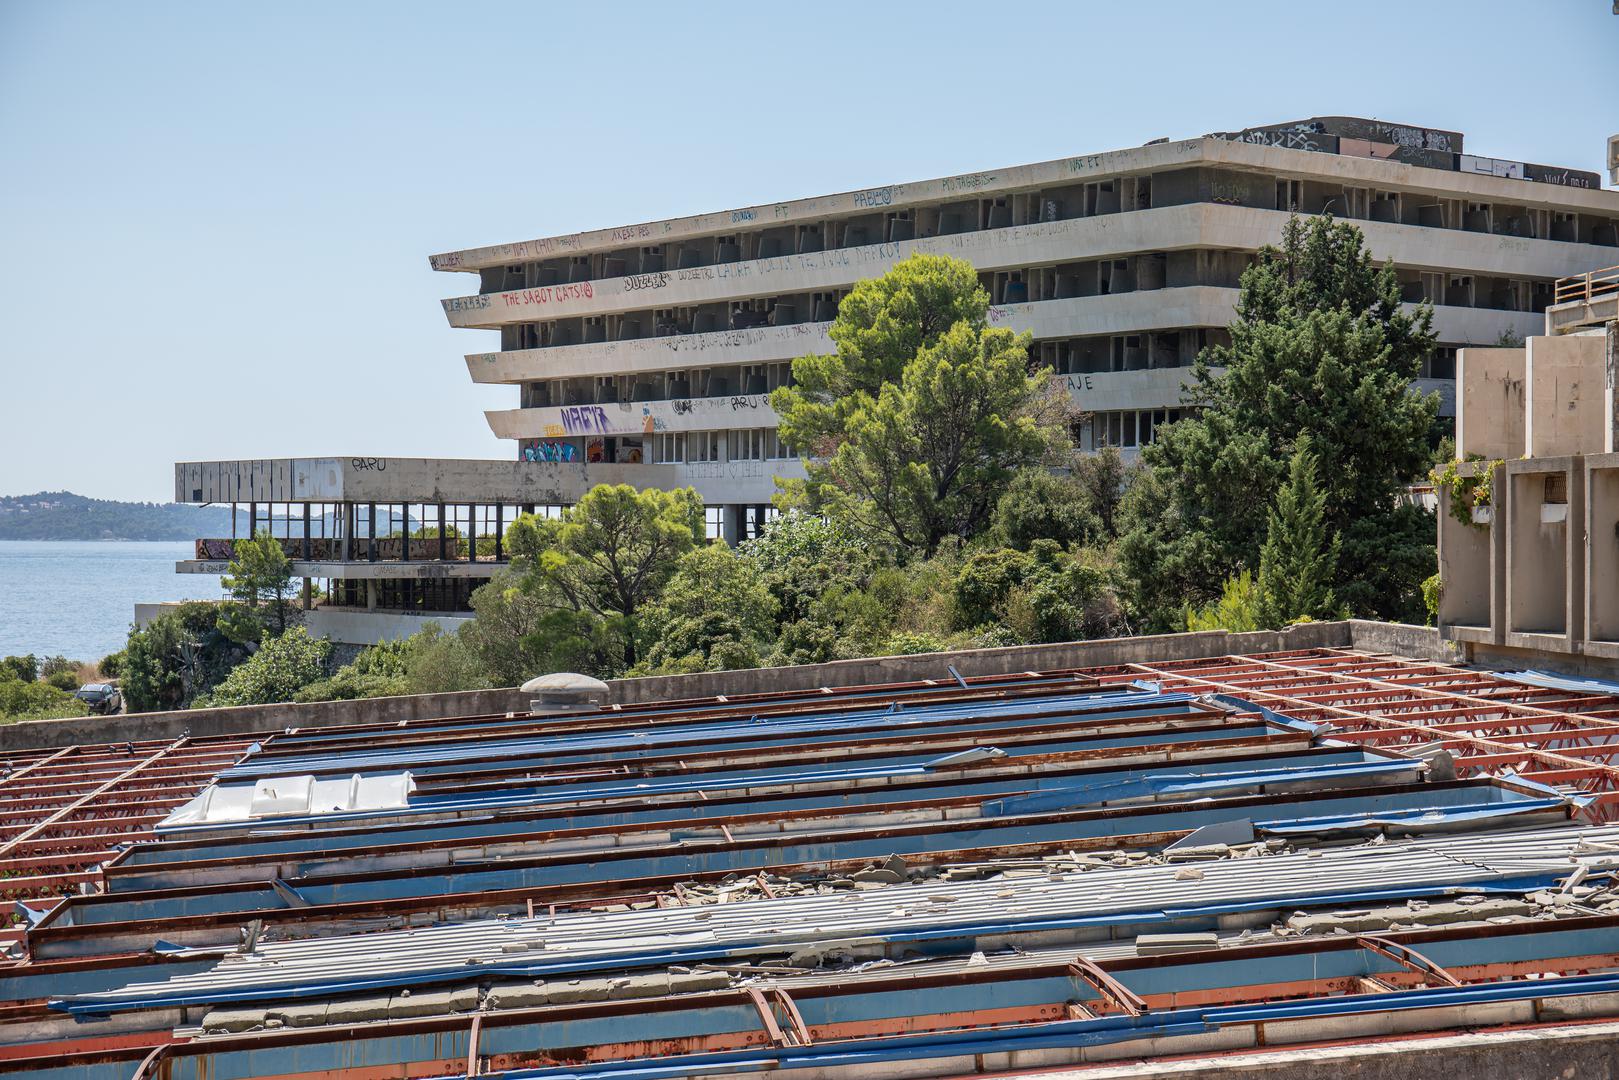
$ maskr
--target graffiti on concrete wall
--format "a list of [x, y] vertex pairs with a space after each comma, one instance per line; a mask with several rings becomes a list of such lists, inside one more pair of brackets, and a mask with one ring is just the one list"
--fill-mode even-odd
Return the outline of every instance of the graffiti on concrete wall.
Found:
[[761, 477], [771, 474], [766, 462], [745, 460], [742, 461], [689, 463], [680, 467], [680, 473], [683, 478], [698, 479], [738, 479], [754, 477]]
[[[545, 439], [559, 439], [574, 435], [637, 435], [664, 432], [673, 428], [701, 430], [707, 427], [730, 427], [738, 414], [746, 416], [769, 410], [769, 394], [746, 394], [705, 398], [684, 398], [658, 402], [622, 403], [610, 406], [574, 406], [558, 409], [526, 410], [528, 415], [538, 415], [541, 421], [539, 428]], [[775, 423], [772, 415], [748, 420], [749, 425]], [[531, 458], [525, 454], [525, 460], [576, 460], [572, 456]], [[536, 437], [523, 445], [539, 448], [545, 445]], [[556, 453], [578, 452], [569, 447]], [[555, 414], [559, 421], [549, 420]]]
[[948, 178], [940, 181], [944, 191], [948, 193], [970, 192], [979, 190], [994, 185], [998, 179], [998, 175], [994, 172], [969, 174]]
[[529, 439], [520, 444], [520, 459], [529, 462], [569, 463], [579, 459], [579, 451], [573, 444], [551, 439]]
[[670, 279], [670, 273], [660, 271], [654, 273], [630, 275], [624, 278], [624, 289], [628, 292], [666, 288]]
[[1395, 124], [1378, 123], [1372, 129], [1382, 140], [1406, 148], [1435, 150], [1448, 153], [1452, 149], [1450, 135], [1444, 132]]
[[505, 308], [549, 304], [569, 300], [588, 299], [594, 296], [593, 284], [587, 281], [554, 286], [548, 286], [532, 289], [516, 290], [499, 294]]
[[564, 430], [569, 434], [593, 433], [606, 432], [610, 429], [610, 422], [604, 409], [599, 406], [571, 406], [561, 409], [560, 414]]
[[1240, 133], [1235, 141], [1258, 145], [1312, 151], [1321, 150], [1321, 143], [1314, 132], [1302, 131], [1271, 131], [1251, 131]]
[[206, 539], [198, 538], [195, 543], [195, 557], [200, 560], [217, 560], [228, 561], [234, 557], [234, 548], [233, 541], [226, 539]]

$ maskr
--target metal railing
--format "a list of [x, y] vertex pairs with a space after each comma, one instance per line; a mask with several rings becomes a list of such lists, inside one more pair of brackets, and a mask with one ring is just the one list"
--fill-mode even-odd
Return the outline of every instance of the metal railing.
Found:
[[1553, 303], [1557, 305], [1582, 301], [1588, 302], [1596, 298], [1619, 292], [1619, 266], [1590, 271], [1582, 275], [1557, 279], [1555, 286]]

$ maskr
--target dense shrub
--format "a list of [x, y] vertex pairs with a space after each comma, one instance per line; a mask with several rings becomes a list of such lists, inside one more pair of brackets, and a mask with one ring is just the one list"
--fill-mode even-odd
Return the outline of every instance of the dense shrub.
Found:
[[201, 704], [212, 707], [274, 703], [292, 700], [299, 690], [325, 677], [331, 646], [327, 640], [311, 638], [301, 625], [277, 637], [267, 638], [253, 655], [232, 670]]

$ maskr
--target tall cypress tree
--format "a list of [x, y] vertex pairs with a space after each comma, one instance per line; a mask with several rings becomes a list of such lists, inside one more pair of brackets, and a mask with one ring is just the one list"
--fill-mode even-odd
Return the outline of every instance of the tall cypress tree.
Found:
[[1266, 538], [1261, 550], [1258, 583], [1260, 623], [1276, 629], [1302, 619], [1330, 619], [1340, 614], [1332, 583], [1341, 549], [1340, 537], [1328, 533], [1325, 521], [1326, 492], [1317, 485], [1317, 462], [1306, 436], [1292, 455], [1287, 482], [1278, 491], [1276, 504], [1269, 514]]
[[1263, 248], [1244, 274], [1230, 344], [1210, 348], [1199, 358], [1188, 400], [1203, 407], [1192, 418], [1167, 426], [1143, 453], [1146, 473], [1127, 498], [1120, 556], [1138, 612], [1146, 623], [1168, 628], [1187, 605], [1207, 602], [1229, 576], [1257, 564], [1267, 525], [1270, 498], [1280, 485], [1294, 449], [1306, 436], [1322, 464], [1323, 519], [1329, 532], [1342, 538], [1333, 585], [1337, 596], [1354, 614], [1421, 621], [1421, 581], [1433, 572], [1435, 527], [1432, 514], [1399, 499], [1400, 492], [1424, 470], [1438, 400], [1412, 392], [1412, 381], [1435, 342], [1428, 305], [1405, 309], [1393, 267], [1374, 263], [1356, 226], [1327, 218], [1294, 219], [1286, 224], [1280, 246]]

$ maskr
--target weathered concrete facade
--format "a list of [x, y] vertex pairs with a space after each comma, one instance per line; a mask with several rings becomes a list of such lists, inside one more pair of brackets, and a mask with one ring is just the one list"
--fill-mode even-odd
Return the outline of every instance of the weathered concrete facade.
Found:
[[1619, 455], [1612, 452], [1619, 435], [1614, 386], [1619, 364], [1619, 325], [1612, 320], [1607, 301], [1619, 272], [1612, 269], [1559, 282], [1558, 303], [1546, 312], [1546, 335], [1530, 337], [1523, 347], [1461, 350], [1456, 469], [1464, 481], [1466, 505], [1455, 509], [1453, 491], [1440, 490], [1440, 631], [1448, 638], [1543, 666], [1545, 656], [1580, 657], [1585, 671], [1610, 675], [1619, 669]]
[[[849, 289], [917, 251], [970, 259], [991, 299], [990, 322], [1033, 335], [1035, 357], [1060, 377], [1080, 413], [1079, 444], [1133, 452], [1183, 413], [1194, 361], [1206, 347], [1225, 341], [1243, 271], [1259, 247], [1276, 242], [1293, 213], [1353, 219], [1378, 257], [1393, 261], [1405, 302], [1432, 304], [1439, 347], [1423, 368], [1417, 389], [1440, 393], [1442, 414], [1454, 414], [1456, 349], [1530, 337], [1553, 298], [1553, 282], [1619, 259], [1619, 194], [1601, 191], [1596, 174], [1466, 155], [1461, 133], [1348, 117], [1323, 117], [1099, 154], [434, 255], [434, 270], [477, 274], [477, 290], [442, 301], [449, 325], [499, 335], [464, 360], [474, 381], [518, 387], [516, 407], [486, 413], [493, 432], [516, 443], [512, 462], [445, 461], [357, 456], [187, 463], [176, 466], [176, 500], [246, 506], [245, 536], [272, 507], [304, 527], [280, 537], [300, 577], [327, 582], [327, 604], [359, 614], [336, 622], [365, 641], [365, 614], [465, 615], [471, 591], [505, 562], [497, 535], [521, 511], [555, 512], [601, 482], [696, 490], [708, 507], [708, 534], [735, 542], [756, 534], [770, 517], [778, 480], [803, 475], [796, 451], [780, 441], [769, 392], [791, 381], [791, 360], [831, 349], [826, 331]], [[207, 538], [180, 570], [215, 575], [228, 561], [234, 539]], [[392, 548], [390, 537], [414, 530], [426, 545]], [[1536, 429], [1556, 439], [1563, 426], [1546, 420]], [[1540, 398], [1563, 394], [1555, 377]]]
[[1292, 212], [1355, 219], [1376, 255], [1394, 261], [1407, 300], [1432, 303], [1441, 347], [1420, 385], [1442, 393], [1442, 412], [1454, 413], [1454, 348], [1529, 337], [1540, 327], [1555, 279], [1613, 261], [1608, 246], [1619, 242], [1619, 195], [1599, 190], [1597, 175], [1466, 155], [1461, 133], [1345, 117], [1323, 118], [1029, 165], [436, 255], [434, 269], [479, 274], [478, 292], [443, 301], [451, 326], [500, 331], [500, 349], [466, 356], [473, 380], [520, 387], [518, 408], [488, 413], [493, 431], [518, 442], [518, 455], [546, 460], [690, 462], [695, 454], [769, 463], [792, 455], [766, 434], [775, 424], [764, 395], [790, 378], [790, 359], [831, 348], [825, 331], [847, 289], [915, 252], [948, 253], [974, 262], [993, 303], [992, 321], [1034, 334], [1038, 356], [1063, 378], [1084, 414], [1083, 446], [1117, 445], [1128, 451], [1150, 441], [1155, 425], [1178, 416], [1195, 355], [1224, 334], [1250, 253], [1277, 239]]

